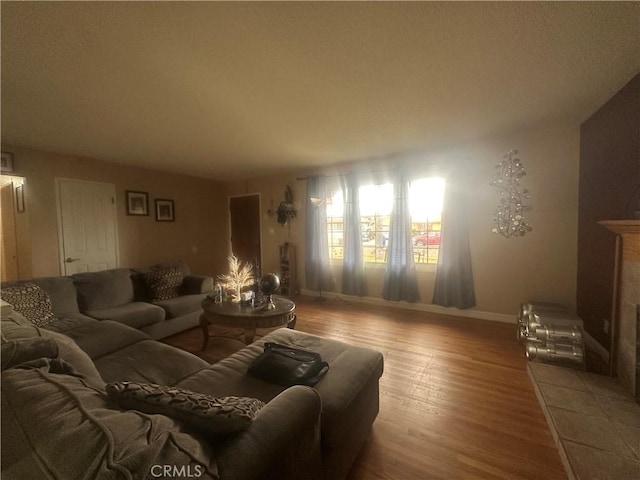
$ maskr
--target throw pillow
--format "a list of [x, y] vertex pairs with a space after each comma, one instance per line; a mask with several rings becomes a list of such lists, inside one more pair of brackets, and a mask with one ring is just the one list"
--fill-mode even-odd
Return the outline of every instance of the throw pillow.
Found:
[[5, 301], [11, 304], [14, 309], [37, 326], [43, 326], [48, 324], [55, 318], [53, 313], [51, 300], [47, 292], [35, 284], [28, 282], [3, 288], [0, 292], [0, 297]]
[[106, 390], [108, 395], [122, 407], [132, 409], [151, 414], [162, 414], [181, 421], [190, 426], [207, 433], [220, 434], [225, 434], [237, 432], [247, 428], [255, 418], [257, 413], [265, 404], [261, 401], [254, 398], [229, 396], [220, 398], [175, 387], [163, 386], [155, 384], [144, 384], [128, 382], [107, 383]]
[[143, 275], [149, 297], [151, 301], [166, 300], [180, 296], [180, 288], [183, 282], [183, 272], [174, 267], [153, 270]]

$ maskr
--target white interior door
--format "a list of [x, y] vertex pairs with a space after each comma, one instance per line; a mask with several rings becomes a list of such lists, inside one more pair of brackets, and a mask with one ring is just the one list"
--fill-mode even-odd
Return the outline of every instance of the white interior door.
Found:
[[58, 179], [58, 211], [59, 229], [61, 240], [61, 262], [63, 274], [70, 275], [74, 273], [104, 270], [117, 267], [118, 262], [115, 193], [115, 186], [111, 184], [100, 183], [66, 179]]

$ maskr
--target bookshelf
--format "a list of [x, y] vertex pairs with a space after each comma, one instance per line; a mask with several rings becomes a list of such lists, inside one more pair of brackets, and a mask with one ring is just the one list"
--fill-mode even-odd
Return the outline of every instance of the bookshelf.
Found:
[[283, 296], [292, 297], [297, 294], [296, 261], [296, 253], [295, 246], [288, 243], [279, 246], [280, 276], [280, 290], [278, 293]]

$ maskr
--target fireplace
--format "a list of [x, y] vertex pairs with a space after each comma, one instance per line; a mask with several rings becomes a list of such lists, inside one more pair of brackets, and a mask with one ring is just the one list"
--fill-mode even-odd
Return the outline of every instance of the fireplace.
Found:
[[623, 385], [635, 396], [636, 400], [640, 403], [640, 266], [640, 220], [615, 220], [600, 223], [617, 235], [616, 250], [616, 261], [614, 291], [614, 305], [611, 340], [609, 352], [610, 373], [618, 378]]

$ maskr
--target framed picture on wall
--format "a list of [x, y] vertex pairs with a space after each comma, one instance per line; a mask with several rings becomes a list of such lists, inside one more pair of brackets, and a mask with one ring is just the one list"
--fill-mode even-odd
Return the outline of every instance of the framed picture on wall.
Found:
[[132, 191], [126, 190], [126, 211], [127, 215], [144, 216], [149, 216], [148, 198], [148, 194], [146, 192]]
[[171, 222], [175, 221], [174, 206], [173, 200], [165, 199], [156, 199], [155, 202], [156, 217], [156, 221]]
[[13, 155], [12, 153], [5, 152], [1, 152], [0, 161], [0, 172], [5, 173], [10, 173], [14, 172], [14, 168]]

